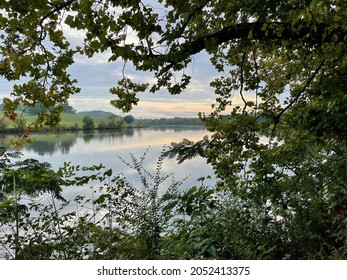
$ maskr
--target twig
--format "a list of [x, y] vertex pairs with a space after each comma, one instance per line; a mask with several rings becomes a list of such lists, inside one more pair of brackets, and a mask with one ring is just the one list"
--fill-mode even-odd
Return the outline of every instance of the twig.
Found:
[[306, 90], [316, 76], [319, 72], [323, 66], [325, 62], [325, 60], [323, 60], [315, 71], [308, 80], [304, 86], [298, 93], [290, 102], [285, 108], [283, 108], [281, 112], [277, 115], [273, 117], [275, 121], [274, 126], [272, 130], [272, 134], [273, 134], [280, 120], [280, 119], [285, 112], [294, 105], [301, 96]]
[[76, 1], [77, 0], [70, 0], [58, 6], [54, 6], [56, 7], [51, 11], [41, 18], [40, 23], [41, 28], [43, 28], [43, 22], [52, 15], [57, 12], [67, 7], [72, 4], [72, 3]]
[[243, 102], [244, 102], [243, 113], [244, 114], [246, 110], [247, 106], [247, 102], [244, 97], [243, 93], [244, 77], [244, 69], [243, 67], [246, 56], [246, 53], [243, 53], [240, 67], [241, 76], [240, 79], [240, 95]]

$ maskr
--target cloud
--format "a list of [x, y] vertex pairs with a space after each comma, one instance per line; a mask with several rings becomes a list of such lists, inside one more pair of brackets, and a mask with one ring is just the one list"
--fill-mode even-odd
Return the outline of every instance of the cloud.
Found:
[[86, 31], [84, 30], [79, 30], [71, 28], [68, 25], [63, 22], [62, 21], [61, 26], [62, 30], [66, 38], [69, 42], [72, 47], [80, 46], [83, 45], [85, 36], [86, 36]]
[[[109, 104], [109, 101], [118, 97], [109, 94], [109, 89], [117, 85], [118, 80], [122, 78], [124, 74], [135, 82], [152, 84], [156, 82], [154, 78], [153, 73], [136, 71], [130, 62], [125, 65], [121, 62], [107, 62], [107, 58], [111, 53], [99, 54], [90, 59], [79, 55], [75, 60], [75, 64], [69, 68], [72, 76], [78, 80], [78, 84], [81, 88], [81, 93], [75, 96], [70, 99], [70, 104], [80, 111], [97, 109], [115, 112], [118, 114], [122, 114], [120, 110], [118, 111]], [[192, 80], [189, 86], [184, 92], [179, 95], [170, 95], [166, 89], [164, 88], [154, 94], [147, 92], [138, 94], [140, 100], [139, 104], [131, 112], [135, 117], [148, 118], [173, 117], [177, 116], [182, 117], [196, 117], [199, 112], [211, 112], [211, 105], [214, 101], [214, 95], [213, 90], [209, 85], [212, 78], [211, 74], [215, 74], [212, 69], [208, 67], [209, 61], [205, 59], [207, 56], [199, 55], [199, 59], [189, 66], [186, 73], [192, 76]]]
[[87, 56], [79, 54], [74, 57], [74, 61], [76, 64], [83, 65], [90, 65], [90, 66], [103, 64], [107, 64], [109, 59], [112, 55], [111, 51], [106, 51], [102, 53], [96, 53], [92, 58], [88, 58]]
[[137, 113], [142, 117], [172, 117], [176, 116], [183, 117], [197, 117], [198, 112], [211, 112], [211, 107], [209, 103], [200, 102], [196, 101], [195, 102], [178, 100], [178, 101], [165, 102], [155, 101], [140, 101], [136, 109]]
[[12, 92], [13, 87], [14, 83], [12, 82], [10, 82], [1, 77], [0, 78], [0, 98], [3, 99], [5, 97], [9, 97], [11, 92]]
[[[155, 84], [155, 81], [153, 73], [140, 72], [135, 70], [131, 63], [124, 65], [123, 61], [109, 62], [108, 61], [112, 54], [110, 50], [102, 53], [97, 53], [91, 58], [79, 54], [74, 57], [75, 63], [69, 69], [70, 75], [78, 80], [78, 85], [81, 89], [80, 93], [71, 97], [69, 103], [79, 111], [88, 110], [104, 110], [114, 112], [121, 114], [120, 110], [117, 110], [109, 104], [110, 100], [118, 98], [109, 94], [109, 89], [117, 85], [118, 80], [122, 78], [123, 74], [132, 79], [134, 82]], [[154, 94], [148, 92], [139, 94], [140, 101], [137, 107], [135, 107], [131, 113], [136, 117], [153, 118], [181, 116], [182, 117], [196, 117], [199, 112], [209, 112], [214, 99], [213, 89], [210, 88], [209, 84], [212, 78], [216, 73], [213, 69], [206, 53], [202, 53], [195, 55], [192, 62], [185, 71], [185, 73], [192, 76], [191, 84], [183, 93], [177, 96], [171, 96], [165, 88]], [[63, 23], [63, 29], [66, 36], [72, 47], [79, 45], [83, 45], [86, 32], [82, 30], [75, 30]], [[135, 32], [129, 28], [126, 31], [128, 35], [126, 43], [131, 43], [136, 44], [139, 42]], [[114, 14], [121, 12], [115, 8]]]
[[[137, 118], [145, 118], [180, 117], [197, 117], [198, 112], [210, 112], [211, 110], [210, 102], [205, 102], [181, 100], [173, 100], [169, 102], [164, 99], [158, 99], [154, 101], [146, 100], [141, 100], [138, 104], [129, 114], [133, 115]], [[112, 112], [119, 115], [126, 115], [119, 110], [111, 106], [109, 102], [110, 102], [111, 98], [106, 98], [95, 96], [96, 97], [91, 96], [85, 97], [76, 95], [70, 99], [70, 103], [73, 107], [79, 111], [94, 110], [103, 110], [107, 111]]]

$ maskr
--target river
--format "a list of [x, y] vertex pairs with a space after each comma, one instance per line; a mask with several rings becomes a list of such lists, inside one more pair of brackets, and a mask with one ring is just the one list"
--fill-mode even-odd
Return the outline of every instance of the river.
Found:
[[[184, 137], [192, 141], [197, 141], [209, 134], [204, 127], [184, 126], [172, 126], [170, 127], [153, 127], [133, 129], [127, 129], [119, 131], [111, 131], [87, 133], [81, 131], [77, 132], [51, 133], [38, 133], [31, 136], [35, 140], [33, 144], [27, 144], [19, 150], [23, 153], [22, 159], [33, 158], [42, 161], [49, 162], [55, 170], [64, 165], [64, 162], [69, 162], [73, 165], [88, 166], [102, 164], [106, 166], [106, 169], [112, 168], [114, 175], [123, 173], [129, 181], [136, 185], [139, 180], [139, 178], [135, 171], [126, 166], [120, 158], [127, 162], [131, 162], [130, 154], [139, 159], [147, 151], [144, 163], [144, 168], [148, 171], [154, 173], [156, 168], [156, 164], [164, 146], [170, 145], [171, 142], [180, 142]], [[211, 166], [203, 159], [198, 157], [180, 164], [174, 159], [165, 158], [163, 163], [161, 172], [166, 174], [173, 173], [175, 180], [180, 180], [187, 178], [182, 186], [183, 190], [196, 184], [197, 178], [213, 174]], [[6, 145], [13, 136], [9, 135], [3, 135], [1, 139], [0, 145]]]

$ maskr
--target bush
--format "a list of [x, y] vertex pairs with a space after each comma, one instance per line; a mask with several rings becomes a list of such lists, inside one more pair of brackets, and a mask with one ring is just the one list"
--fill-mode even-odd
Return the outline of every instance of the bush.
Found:
[[130, 124], [134, 122], [134, 117], [132, 115], [128, 115], [124, 117], [123, 120], [128, 124]]
[[122, 128], [124, 123], [122, 119], [116, 116], [111, 116], [108, 118], [107, 127], [109, 129], [118, 129]]
[[85, 116], [82, 121], [83, 123], [83, 129], [86, 130], [93, 130], [94, 128], [94, 121], [91, 117], [87, 116]]

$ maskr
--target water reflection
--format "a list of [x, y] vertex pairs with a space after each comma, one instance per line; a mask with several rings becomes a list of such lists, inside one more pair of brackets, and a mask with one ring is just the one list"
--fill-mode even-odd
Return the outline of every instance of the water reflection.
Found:
[[[22, 150], [24, 152], [31, 152], [41, 156], [59, 154], [69, 154], [73, 147], [81, 143], [81, 142], [86, 145], [90, 144], [94, 144], [96, 145], [105, 143], [109, 144], [136, 145], [142, 145], [146, 142], [145, 146], [151, 145], [169, 144], [174, 141], [179, 141], [184, 138], [189, 138], [189, 135], [195, 138], [196, 134], [206, 133], [205, 129], [200, 126], [191, 126], [187, 127], [179, 126], [158, 126], [156, 127], [145, 128], [125, 129], [120, 131], [74, 132], [48, 133], [34, 133], [30, 136], [35, 140], [33, 144], [24, 146]], [[0, 146], [8, 146], [9, 140], [18, 137], [18, 135], [9, 135], [7, 134], [0, 137]], [[176, 136], [182, 135], [181, 139]], [[132, 141], [136, 139], [142, 141]]]
[[[172, 142], [178, 142], [185, 138], [195, 141], [201, 140], [208, 132], [202, 127], [187, 127], [172, 126], [168, 127], [153, 127], [142, 129], [128, 129], [120, 131], [109, 131], [90, 133], [79, 132], [59, 133], [41, 133], [33, 134], [35, 141], [33, 144], [24, 146], [21, 150], [23, 154], [22, 159], [29, 158], [34, 158], [40, 161], [45, 161], [50, 163], [55, 170], [63, 166], [65, 162], [70, 162], [74, 165], [88, 166], [102, 164], [108, 168], [112, 168], [115, 174], [123, 173], [127, 178], [135, 183], [139, 180], [137, 174], [129, 169], [119, 158], [120, 157], [126, 161], [131, 162], [131, 154], [140, 159], [149, 147], [149, 151], [144, 162], [146, 170], [150, 172], [155, 172], [157, 161], [165, 145], [169, 145]], [[187, 186], [191, 186], [196, 184], [196, 178], [213, 174], [212, 169], [207, 163], [205, 159], [199, 158], [195, 158], [182, 164], [177, 164], [176, 160], [167, 158], [163, 162], [162, 171], [166, 174], [173, 173], [178, 180], [188, 177]], [[9, 139], [15, 137], [9, 135], [2, 136], [0, 145], [8, 143]]]
[[[52, 156], [58, 154], [62, 155], [74, 153], [78, 150], [83, 151], [87, 146], [90, 152], [97, 151], [103, 151], [106, 149], [117, 149], [121, 147], [123, 149], [146, 148], [149, 146], [159, 146], [168, 145], [172, 142], [178, 142], [184, 138], [194, 141], [200, 140], [207, 132], [202, 126], [157, 126], [155, 127], [129, 129], [109, 131], [83, 132], [84, 131], [74, 132], [48, 133], [32, 133], [31, 136], [34, 142], [21, 148], [22, 152], [42, 156], [48, 155]], [[0, 134], [0, 146], [4, 146], [10, 149], [9, 145], [10, 139], [15, 139], [19, 135], [11, 134]]]
[[[154, 175], [157, 171], [157, 164], [164, 145], [168, 145], [172, 142], [178, 142], [185, 138], [195, 141], [201, 140], [208, 133], [203, 127], [154, 127], [156, 128], [136, 129], [117, 131], [109, 131], [92, 133], [59, 133], [37, 134], [33, 135], [36, 140], [34, 144], [25, 146], [20, 150], [23, 154], [21, 160], [29, 158], [33, 158], [43, 162], [49, 162], [54, 170], [64, 166], [64, 163], [69, 162], [73, 165], [88, 166], [97, 165], [101, 164], [105, 166], [103, 172], [111, 168], [115, 177], [121, 173], [133, 187], [140, 189], [143, 187], [141, 179], [137, 171], [128, 167], [123, 161], [127, 162], [131, 164], [132, 160], [132, 156], [139, 159], [147, 152], [143, 162], [143, 168], [150, 174]], [[207, 164], [205, 159], [198, 157], [178, 164], [176, 159], [165, 158], [162, 163], [160, 176], [171, 174], [173, 175], [160, 184], [158, 191], [160, 195], [164, 194], [174, 179], [177, 182], [184, 180], [183, 184], [180, 186], [180, 190], [185, 190], [193, 186], [200, 185], [196, 178], [210, 176], [213, 178], [205, 182], [211, 185], [215, 184], [215, 180], [211, 166]], [[65, 187], [62, 194], [66, 200], [71, 201], [78, 195], [90, 198], [94, 195], [93, 190], [98, 189], [101, 183], [98, 181], [93, 181], [84, 186]], [[70, 211], [74, 210], [75, 205], [73, 203], [63, 211]], [[153, 183], [153, 179], [149, 175], [148, 179], [149, 184]], [[12, 137], [6, 136], [6, 139], [2, 138], [3, 143]], [[87, 175], [81, 171], [78, 175]]]
[[[22, 147], [22, 152], [32, 152], [35, 154], [42, 156], [46, 155], [63, 154], [69, 154], [72, 147], [78, 143], [78, 139], [82, 139], [84, 144], [88, 144], [96, 140], [102, 142], [106, 141], [111, 142], [117, 139], [122, 138], [125, 136], [130, 136], [134, 135], [134, 129], [128, 129], [120, 131], [94, 132], [86, 132], [80, 131], [80, 132], [38, 133], [33, 132], [30, 137], [35, 141], [32, 144]], [[16, 139], [17, 137], [21, 137], [21, 135], [9, 134], [0, 134], [0, 146], [4, 146], [11, 150], [12, 150], [9, 146], [10, 139]]]
[[24, 151], [29, 151], [31, 150], [39, 155], [43, 155], [48, 154], [52, 155], [58, 152], [62, 154], [67, 154], [69, 153], [72, 146], [76, 143], [76, 139], [73, 139], [69, 140], [63, 140], [55, 142], [49, 142], [42, 140], [36, 140], [32, 145], [24, 147]]

